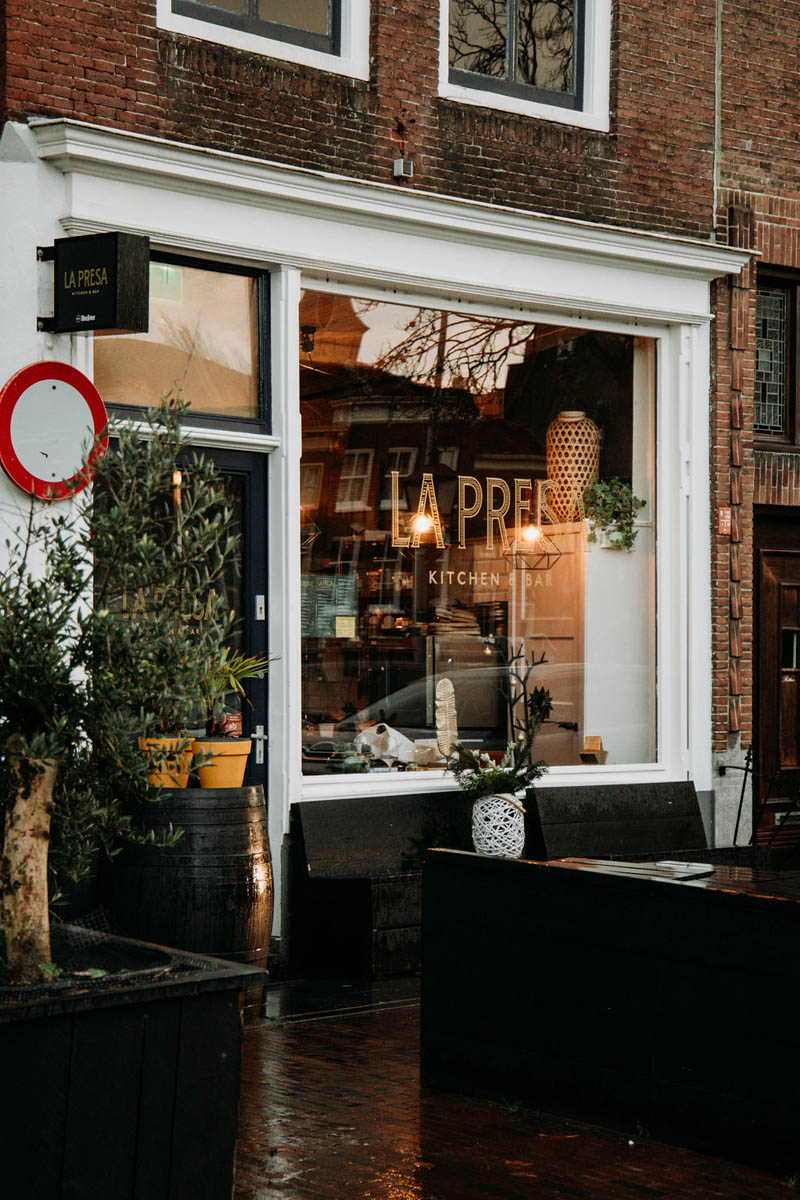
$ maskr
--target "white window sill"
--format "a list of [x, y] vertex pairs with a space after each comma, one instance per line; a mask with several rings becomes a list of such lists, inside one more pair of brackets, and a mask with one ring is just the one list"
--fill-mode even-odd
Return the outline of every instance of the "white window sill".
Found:
[[443, 81], [439, 85], [439, 96], [444, 99], [466, 104], [542, 119], [574, 127], [583, 128], [606, 133], [610, 127], [608, 110], [599, 112], [581, 111], [530, 101], [501, 93], [473, 89]]
[[[303, 776], [299, 798], [304, 801], [333, 799], [343, 797], [372, 797], [458, 790], [458, 785], [452, 775], [443, 770], [371, 772], [362, 774]], [[678, 770], [671, 771], [661, 764], [609, 764], [605, 766], [576, 765], [551, 768], [537, 783], [537, 787], [572, 787], [584, 785], [607, 785], [661, 782], [685, 778], [685, 771]]]
[[369, 80], [369, 0], [354, 0], [342, 4], [342, 54], [334, 55], [300, 46], [287, 41], [272, 39], [219, 24], [172, 13], [171, 0], [157, 0], [156, 9], [157, 28], [259, 55], [310, 67], [350, 78]]

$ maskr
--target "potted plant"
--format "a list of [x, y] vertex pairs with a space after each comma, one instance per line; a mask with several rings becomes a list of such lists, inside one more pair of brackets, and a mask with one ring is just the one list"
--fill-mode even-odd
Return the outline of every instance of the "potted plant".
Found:
[[[203, 982], [176, 971], [170, 956], [147, 950], [146, 985], [127, 976], [142, 954], [123, 941], [107, 961], [113, 939], [80, 931], [70, 947], [62, 936], [51, 943], [48, 883], [85, 878], [103, 847], [113, 854], [120, 839], [148, 840], [147, 811], [159, 797], [137, 739], [156, 733], [166, 710], [175, 712], [197, 694], [199, 680], [227, 635], [230, 624], [222, 597], [205, 605], [202, 630], [187, 627], [186, 595], [211, 595], [235, 546], [211, 465], [198, 461], [180, 512], [173, 503], [172, 472], [184, 445], [180, 423], [187, 406], [173, 397], [147, 415], [147, 436], [121, 426], [113, 448], [94, 464], [94, 488], [59, 504], [32, 502], [25, 524], [6, 543], [0, 579], [0, 797], [4, 825], [0, 883], [4, 952], [0, 996], [0, 1053], [20, 1084], [17, 1109], [30, 1113], [43, 1094], [61, 1097], [47, 1132], [59, 1154], [41, 1154], [41, 1129], [26, 1119], [8, 1138], [3, 1177], [14, 1194], [88, 1194], [100, 1176], [114, 1194], [131, 1194], [133, 1183], [120, 1177], [124, 1164], [147, 1173], [159, 1195], [181, 1163], [199, 1154], [204, 1165], [195, 1195], [213, 1197], [231, 1194], [240, 1029], [239, 998], [244, 982], [264, 973], [246, 968], [203, 970]], [[137, 1127], [156, 1099], [174, 1114], [168, 1129]], [[200, 1126], [186, 1114], [204, 1109], [213, 1115]], [[81, 1150], [91, 1144], [105, 1147], [102, 1160]], [[183, 1082], [193, 1062], [199, 1069], [188, 1091]], [[136, 1094], [121, 1088], [122, 1077], [134, 1083]], [[168, 828], [162, 840], [174, 844], [178, 835]], [[153, 1035], [160, 1048], [155, 1057], [147, 1048]]]
[[583, 496], [583, 511], [589, 525], [587, 539], [591, 544], [599, 542], [606, 547], [631, 551], [637, 535], [635, 520], [638, 512], [646, 506], [646, 501], [635, 496], [630, 485], [616, 476], [606, 480], [595, 479], [585, 490]]
[[167, 697], [153, 697], [152, 706], [158, 713], [156, 729], [150, 736], [140, 736], [137, 742], [148, 763], [148, 783], [154, 788], [185, 788], [188, 784], [192, 758], [191, 739], [186, 733], [186, 719], [182, 708], [173, 709]]
[[476, 851], [482, 854], [520, 858], [524, 848], [524, 797], [526, 789], [547, 771], [544, 761], [535, 761], [532, 754], [534, 740], [542, 723], [548, 719], [552, 710], [552, 698], [546, 688], [529, 689], [530, 674], [542, 660], [526, 662], [521, 652], [509, 658], [509, 707], [512, 738], [499, 762], [487, 752], [475, 751], [456, 742], [449, 759], [448, 767], [464, 792], [472, 798], [472, 838]]
[[226, 646], [212, 662], [201, 683], [201, 703], [206, 715], [206, 737], [192, 739], [191, 747], [201, 787], [241, 787], [251, 746], [251, 739], [241, 737], [241, 717], [239, 713], [226, 713], [225, 708], [228, 699], [232, 694], [237, 701], [249, 703], [244, 686], [244, 680], [263, 677], [271, 660], [261, 655], [246, 656]]
[[[4, 815], [4, 844], [0, 872], [0, 895], [10, 977], [28, 983], [41, 977], [41, 963], [49, 963], [48, 871], [75, 879], [85, 875], [97, 853], [120, 836], [133, 836], [157, 793], [147, 779], [151, 769], [137, 743], [158, 733], [165, 716], [188, 707], [230, 628], [221, 586], [225, 564], [235, 548], [212, 466], [200, 460], [194, 465], [188, 494], [177, 511], [173, 501], [173, 469], [184, 446], [180, 422], [187, 405], [172, 398], [148, 415], [148, 438], [125, 426], [115, 432], [115, 447], [95, 462], [94, 489], [61, 504], [32, 502], [26, 524], [7, 544], [7, 561], [0, 571], [0, 797]], [[200, 629], [186, 621], [187, 595], [209, 596]]]

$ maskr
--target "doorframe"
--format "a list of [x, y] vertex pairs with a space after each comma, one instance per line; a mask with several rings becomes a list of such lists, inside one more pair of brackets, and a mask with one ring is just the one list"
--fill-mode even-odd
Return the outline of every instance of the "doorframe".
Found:
[[800, 525], [798, 521], [798, 511], [795, 507], [767, 505], [753, 505], [753, 600], [752, 709], [753, 785], [751, 790], [752, 818], [754, 832], [760, 805], [760, 790], [758, 783], [762, 766], [761, 723], [762, 708], [760, 682], [762, 655], [762, 640], [761, 619], [762, 607], [761, 584], [762, 575], [761, 564], [763, 553], [800, 553]]
[[[223, 447], [189, 447], [189, 454], [194, 449], [208, 458], [221, 473], [244, 476], [245, 482], [245, 520], [242, 530], [244, 553], [242, 561], [242, 578], [244, 653], [248, 655], [260, 655], [269, 653], [268, 637], [269, 605], [267, 562], [269, 547], [268, 499], [268, 464], [266, 456], [257, 452]], [[254, 725], [262, 722], [267, 739], [269, 734], [269, 685], [267, 672], [263, 678], [246, 680], [245, 691], [249, 701], [242, 709], [243, 737], [251, 736]], [[255, 770], [255, 744], [249, 761], [245, 782], [262, 785], [268, 796], [269, 744], [268, 740], [264, 745], [264, 764]], [[255, 597], [264, 596], [264, 617], [257, 616]], [[252, 533], [260, 528], [264, 536], [257, 538]], [[260, 506], [263, 520], [258, 522], [257, 510]], [[260, 712], [263, 719], [257, 721], [256, 714]]]

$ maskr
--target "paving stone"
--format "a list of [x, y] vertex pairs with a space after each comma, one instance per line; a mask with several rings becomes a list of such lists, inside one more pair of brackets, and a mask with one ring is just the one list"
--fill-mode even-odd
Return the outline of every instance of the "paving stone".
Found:
[[419, 1009], [412, 999], [393, 995], [388, 1002], [366, 1011], [333, 1013], [323, 998], [317, 1011], [266, 1022], [246, 1029], [235, 1199], [336, 1200], [790, 1200], [800, 1194], [790, 1182], [746, 1167], [651, 1141], [641, 1132], [622, 1133], [518, 1107], [512, 1096], [498, 1103], [420, 1088], [418, 1063]]

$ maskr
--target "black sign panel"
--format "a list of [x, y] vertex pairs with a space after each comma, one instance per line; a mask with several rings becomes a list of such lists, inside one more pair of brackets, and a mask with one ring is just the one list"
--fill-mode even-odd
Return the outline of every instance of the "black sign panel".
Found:
[[120, 232], [56, 239], [54, 245], [54, 318], [51, 328], [56, 332], [88, 332], [94, 330], [112, 330], [116, 332], [147, 332], [149, 316], [149, 238]]

